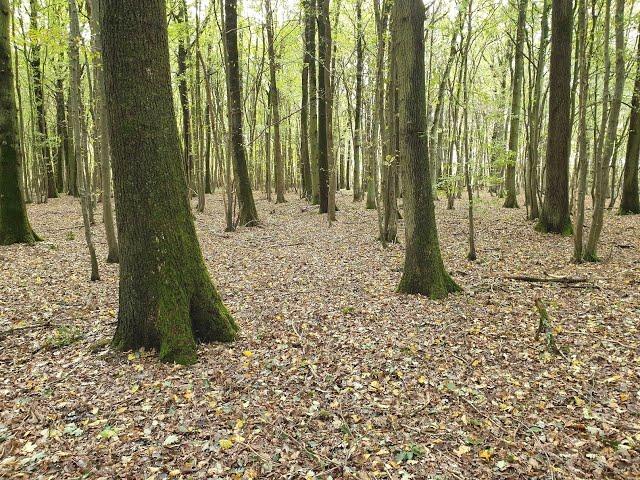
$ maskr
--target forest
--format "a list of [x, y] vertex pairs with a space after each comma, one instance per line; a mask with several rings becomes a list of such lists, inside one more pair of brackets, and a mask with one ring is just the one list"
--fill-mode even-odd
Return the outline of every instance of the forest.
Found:
[[0, 479], [357, 479], [640, 479], [640, 3], [629, 0], [0, 0]]

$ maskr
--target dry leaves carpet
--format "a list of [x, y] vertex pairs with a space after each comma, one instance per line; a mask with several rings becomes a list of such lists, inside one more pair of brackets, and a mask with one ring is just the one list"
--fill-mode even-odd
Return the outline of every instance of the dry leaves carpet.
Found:
[[[288, 203], [277, 206], [258, 200], [263, 227], [224, 234], [221, 196], [208, 196], [206, 213], [196, 215], [199, 238], [213, 279], [242, 329], [237, 343], [200, 346], [198, 364], [190, 368], [161, 364], [153, 352], [114, 353], [108, 346], [117, 316], [117, 266], [104, 264], [105, 234], [99, 221], [94, 230], [103, 280], [91, 284], [78, 203], [69, 197], [28, 207], [33, 226], [46, 239], [35, 246], [0, 247], [0, 357], [0, 478], [168, 478], [307, 479], [640, 478], [640, 218], [607, 215], [599, 264], [571, 264], [572, 239], [536, 233], [521, 210], [503, 210], [496, 199], [483, 198], [476, 207], [478, 262], [467, 262], [466, 205], [459, 203], [454, 211], [445, 211], [445, 201], [437, 202], [440, 239], [447, 267], [465, 291], [441, 301], [395, 294], [403, 262], [403, 243], [383, 249], [376, 239], [376, 213], [353, 204], [346, 193], [339, 196], [338, 221], [329, 228], [324, 218], [291, 195]], [[548, 353], [543, 338], [533, 339], [539, 320], [533, 303], [539, 297], [547, 307], [559, 354]], [[587, 282], [574, 285], [520, 282], [505, 277], [524, 274], [586, 277]]]

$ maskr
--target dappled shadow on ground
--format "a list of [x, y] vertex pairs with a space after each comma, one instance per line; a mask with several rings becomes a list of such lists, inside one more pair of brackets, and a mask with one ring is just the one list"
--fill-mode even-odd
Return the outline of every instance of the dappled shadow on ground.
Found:
[[[46, 239], [34, 247], [14, 246], [0, 248], [0, 331], [18, 328], [0, 340], [0, 477], [31, 478], [55, 474], [57, 478], [167, 478], [422, 478], [632, 478], [639, 475], [640, 277], [640, 218], [607, 216], [601, 249], [603, 264], [571, 265], [572, 239], [536, 233], [521, 210], [503, 210], [496, 199], [484, 198], [476, 205], [478, 262], [466, 262], [467, 223], [465, 203], [448, 212], [444, 201], [437, 202], [440, 238], [446, 265], [465, 291], [441, 301], [395, 294], [403, 259], [403, 243], [385, 249], [375, 240], [377, 215], [345, 194], [339, 196], [338, 222], [328, 228], [325, 218], [291, 195], [287, 204], [275, 205], [257, 201], [263, 226], [225, 234], [221, 196], [208, 196], [206, 212], [195, 217], [207, 265], [224, 299], [242, 328], [237, 343], [199, 347], [200, 362], [189, 368], [160, 364], [153, 352], [114, 353], [104, 344], [114, 332], [117, 312], [117, 266], [100, 263], [102, 282], [91, 283], [78, 203], [68, 197], [28, 207], [33, 226]], [[533, 302], [539, 297], [547, 307], [561, 356], [547, 353], [543, 339], [534, 340], [538, 319]], [[518, 282], [504, 277], [521, 274], [581, 276], [589, 281], [575, 285]], [[97, 224], [95, 231], [100, 260], [106, 255], [103, 227]]]

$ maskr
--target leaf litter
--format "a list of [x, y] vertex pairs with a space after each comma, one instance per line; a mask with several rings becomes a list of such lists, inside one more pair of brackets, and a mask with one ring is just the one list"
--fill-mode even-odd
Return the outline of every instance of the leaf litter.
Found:
[[[216, 285], [242, 329], [236, 343], [200, 345], [198, 364], [188, 368], [160, 363], [153, 351], [115, 352], [108, 348], [117, 317], [117, 265], [100, 264], [102, 281], [90, 283], [78, 203], [69, 197], [29, 206], [30, 221], [45, 240], [33, 247], [13, 246], [0, 248], [0, 404], [0, 478], [182, 478], [279, 479], [640, 478], [640, 224], [637, 217], [607, 216], [600, 249], [605, 260], [599, 264], [571, 264], [572, 239], [536, 233], [522, 211], [501, 209], [497, 200], [485, 196], [476, 204], [478, 262], [466, 261], [467, 223], [464, 201], [448, 212], [443, 201], [436, 202], [440, 241], [446, 266], [465, 291], [439, 301], [394, 293], [402, 271], [403, 242], [385, 249], [376, 240], [376, 214], [340, 193], [338, 220], [330, 228], [324, 218], [291, 195], [286, 204], [274, 205], [258, 199], [262, 227], [224, 233], [221, 195], [208, 196], [206, 211], [195, 218], [205, 260]], [[562, 355], [552, 355], [534, 335], [539, 322], [534, 300], [540, 299], [548, 310], [550, 327]], [[582, 284], [529, 283], [507, 278], [520, 275], [585, 277]], [[107, 256], [104, 231], [100, 222], [93, 228], [100, 260]]]

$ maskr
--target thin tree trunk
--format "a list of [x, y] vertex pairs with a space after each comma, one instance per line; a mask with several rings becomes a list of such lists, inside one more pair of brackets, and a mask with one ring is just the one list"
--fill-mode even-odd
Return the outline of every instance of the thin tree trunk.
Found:
[[516, 168], [518, 155], [518, 151], [522, 97], [522, 88], [524, 68], [523, 69], [524, 53], [523, 49], [526, 23], [527, 0], [518, 0], [518, 16], [515, 48], [514, 67], [512, 91], [511, 114], [509, 133], [509, 142], [508, 146], [509, 156], [507, 163], [505, 180], [506, 192], [506, 198], [503, 206], [506, 208], [518, 208], [518, 204], [516, 194]]

